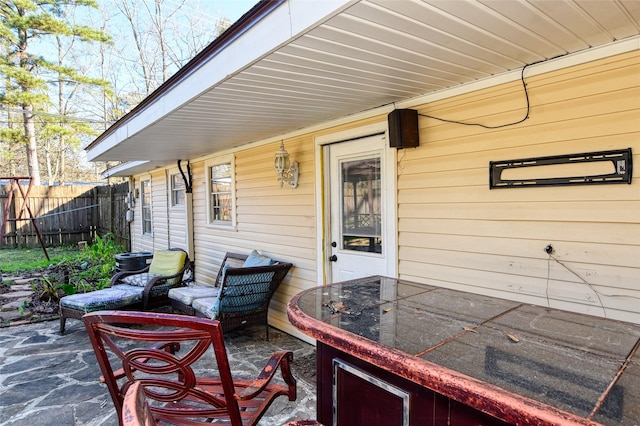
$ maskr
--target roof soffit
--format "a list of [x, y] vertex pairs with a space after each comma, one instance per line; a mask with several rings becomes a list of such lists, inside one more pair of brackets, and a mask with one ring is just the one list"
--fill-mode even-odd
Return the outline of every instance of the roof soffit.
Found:
[[[176, 88], [181, 98], [160, 97], [149, 109], [147, 116], [141, 115], [115, 130], [88, 153], [91, 160], [108, 161], [149, 160], [155, 164], [197, 157], [275, 136], [384, 105], [433, 93], [518, 69], [527, 64], [583, 50], [640, 34], [640, 2], [607, 0], [525, 1], [401, 1], [369, 0], [340, 2], [335, 14], [318, 24], [319, 17], [307, 18], [307, 29], [294, 37], [282, 34], [276, 37], [277, 46], [252, 53], [254, 60], [242, 67], [248, 57], [237, 52], [257, 38], [265, 40], [277, 26], [295, 26], [297, 21], [288, 13], [300, 7], [300, 1], [292, 0], [271, 12], [273, 20], [256, 25], [256, 30], [242, 36], [241, 44], [228, 46], [224, 53], [213, 59]], [[224, 61], [232, 57], [237, 72], [225, 76]]]

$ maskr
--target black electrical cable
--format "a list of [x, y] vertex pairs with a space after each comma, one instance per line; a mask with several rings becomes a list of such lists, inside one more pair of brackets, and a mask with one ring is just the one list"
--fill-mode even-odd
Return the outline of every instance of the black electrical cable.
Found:
[[472, 123], [454, 120], [450, 120], [426, 114], [419, 113], [419, 115], [425, 117], [448, 123], [458, 124], [470, 126], [478, 126], [487, 129], [496, 129], [516, 125], [521, 123], [525, 121], [529, 118], [530, 112], [530, 102], [527, 88], [524, 76], [524, 73], [527, 67], [540, 63], [547, 61], [548, 60], [542, 60], [528, 64], [527, 64], [522, 68], [521, 73], [521, 79], [525, 95], [526, 103], [526, 112], [525, 117], [515, 122], [494, 126], [487, 125], [480, 123]]

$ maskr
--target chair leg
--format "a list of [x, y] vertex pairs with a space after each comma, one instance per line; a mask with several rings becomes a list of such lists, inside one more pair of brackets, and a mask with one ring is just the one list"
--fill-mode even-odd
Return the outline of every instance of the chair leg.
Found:
[[59, 330], [61, 335], [63, 335], [65, 330], [66, 320], [66, 318], [61, 312], [60, 317], [60, 321]]
[[269, 327], [268, 322], [265, 327], [266, 327], [266, 341], [270, 341], [269, 334]]

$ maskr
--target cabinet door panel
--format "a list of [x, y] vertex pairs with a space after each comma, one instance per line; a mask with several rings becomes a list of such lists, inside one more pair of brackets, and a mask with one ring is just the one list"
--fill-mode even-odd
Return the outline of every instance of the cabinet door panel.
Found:
[[337, 426], [372, 424], [390, 426], [409, 426], [409, 402], [410, 394], [338, 358], [334, 358], [333, 363], [334, 378], [333, 397], [334, 414]]

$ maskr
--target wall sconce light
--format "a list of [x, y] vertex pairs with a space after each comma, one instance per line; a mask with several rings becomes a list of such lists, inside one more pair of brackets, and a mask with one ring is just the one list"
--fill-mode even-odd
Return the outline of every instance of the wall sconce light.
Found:
[[280, 149], [275, 156], [274, 163], [275, 169], [278, 175], [278, 181], [280, 182], [280, 186], [283, 187], [284, 183], [290, 184], [292, 188], [296, 188], [298, 185], [299, 170], [297, 161], [291, 162], [288, 153], [284, 147], [283, 141], [281, 141]]

